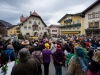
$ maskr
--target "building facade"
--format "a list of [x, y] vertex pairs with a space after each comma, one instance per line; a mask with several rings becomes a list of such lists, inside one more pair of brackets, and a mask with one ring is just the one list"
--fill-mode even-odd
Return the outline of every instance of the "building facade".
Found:
[[67, 14], [58, 21], [60, 24], [60, 34], [63, 35], [74, 35], [72, 34], [76, 35], [80, 34], [84, 34], [85, 30], [84, 32], [84, 15], [80, 14], [82, 13], [79, 13], [75, 14]]
[[19, 36], [17, 35], [21, 32], [20, 31], [19, 25], [13, 25], [12, 27], [8, 28], [7, 32], [8, 36]]
[[50, 25], [49, 28], [49, 33], [51, 36], [52, 37], [58, 37], [60, 34], [60, 30], [59, 26], [61, 25]]
[[84, 20], [85, 24], [85, 31], [86, 35], [95, 36], [100, 36], [100, 0], [98, 0], [95, 2], [82, 12], [84, 13], [82, 14], [85, 14], [85, 22]]
[[20, 24], [20, 31], [22, 34], [23, 35], [36, 36], [41, 36], [45, 34], [43, 33], [47, 33], [48, 34], [46, 27], [47, 27], [47, 26], [39, 15], [34, 11], [33, 14], [31, 11], [29, 17], [27, 17], [21, 16], [20, 19], [21, 23]]

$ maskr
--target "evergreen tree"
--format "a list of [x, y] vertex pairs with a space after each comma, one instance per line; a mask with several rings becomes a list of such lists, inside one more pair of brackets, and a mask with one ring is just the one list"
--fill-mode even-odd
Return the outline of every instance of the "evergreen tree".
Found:
[[23, 35], [21, 33], [18, 35], [18, 39], [24, 39]]

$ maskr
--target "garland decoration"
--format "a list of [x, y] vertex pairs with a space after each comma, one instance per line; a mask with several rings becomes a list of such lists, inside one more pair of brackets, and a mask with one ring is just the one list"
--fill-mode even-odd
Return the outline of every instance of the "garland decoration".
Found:
[[14, 65], [16, 65], [21, 61], [19, 59], [16, 59]]
[[8, 68], [7, 64], [6, 64], [2, 66], [1, 71], [3, 74], [4, 75], [8, 74], [7, 73]]

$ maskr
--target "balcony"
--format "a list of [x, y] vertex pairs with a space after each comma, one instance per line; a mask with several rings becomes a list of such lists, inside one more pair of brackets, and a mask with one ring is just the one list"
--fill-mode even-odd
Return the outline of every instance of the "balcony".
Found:
[[81, 23], [76, 23], [78, 24], [71, 24], [71, 27], [74, 27], [81, 26]]
[[63, 22], [65, 23], [71, 23], [72, 21], [72, 19], [68, 19]]
[[64, 30], [59, 30], [62, 31], [81, 31], [81, 29], [66, 29]]
[[81, 23], [76, 23], [78, 24], [74, 24], [62, 26], [58, 27], [60, 28], [67, 28], [74, 27], [81, 26]]
[[59, 26], [59, 28], [66, 28], [66, 26]]

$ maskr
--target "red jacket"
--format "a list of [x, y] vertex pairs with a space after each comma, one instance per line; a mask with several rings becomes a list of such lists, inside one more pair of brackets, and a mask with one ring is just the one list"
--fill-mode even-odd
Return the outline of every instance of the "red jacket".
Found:
[[87, 49], [89, 46], [89, 42], [85, 42], [86, 46]]

